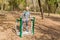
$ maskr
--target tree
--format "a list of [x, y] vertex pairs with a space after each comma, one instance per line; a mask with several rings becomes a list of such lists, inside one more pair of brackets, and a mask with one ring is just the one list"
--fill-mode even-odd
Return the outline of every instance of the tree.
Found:
[[48, 16], [50, 16], [50, 13], [55, 13], [57, 8], [58, 8], [58, 5], [57, 0], [45, 0], [46, 6], [47, 4]]
[[43, 15], [43, 10], [41, 4], [41, 0], [38, 0], [39, 7], [40, 7], [41, 14], [42, 20], [44, 18]]
[[1, 6], [1, 10], [3, 11], [4, 0], [0, 0]]
[[54, 12], [55, 14], [57, 7], [58, 9], [58, 4], [57, 0], [55, 0], [54, 4], [55, 8]]
[[50, 0], [45, 0], [46, 6], [47, 4], [48, 15], [49, 17], [51, 10]]
[[10, 0], [8, 1], [10, 6], [11, 6], [11, 10], [19, 9], [20, 0]]
[[33, 5], [34, 9], [35, 12], [36, 10], [36, 0], [32, 0]]
[[28, 6], [28, 5], [27, 1], [29, 0], [25, 0], [26, 6]]

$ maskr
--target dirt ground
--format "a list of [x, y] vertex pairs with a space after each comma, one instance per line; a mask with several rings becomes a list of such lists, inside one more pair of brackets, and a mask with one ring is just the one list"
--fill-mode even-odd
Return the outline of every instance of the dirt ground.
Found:
[[29, 35], [23, 36], [21, 39], [20, 37], [16, 35], [15, 31], [14, 27], [15, 28], [16, 19], [20, 17], [20, 14], [10, 13], [2, 13], [4, 14], [0, 14], [0, 40], [60, 40], [60, 15], [55, 15], [57, 14], [53, 15], [55, 14], [50, 14], [52, 15], [48, 17], [46, 14], [44, 20], [42, 20], [40, 16], [36, 15], [31, 15], [34, 16], [36, 18], [35, 21], [35, 34], [33, 35]]

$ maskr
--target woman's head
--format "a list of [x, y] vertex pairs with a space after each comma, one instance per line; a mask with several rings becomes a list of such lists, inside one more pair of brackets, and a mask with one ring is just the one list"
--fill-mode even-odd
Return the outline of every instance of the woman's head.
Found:
[[29, 9], [28, 5], [26, 8], [27, 12]]

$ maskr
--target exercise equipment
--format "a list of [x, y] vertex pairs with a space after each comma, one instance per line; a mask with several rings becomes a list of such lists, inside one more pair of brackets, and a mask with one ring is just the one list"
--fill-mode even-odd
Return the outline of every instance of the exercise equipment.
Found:
[[[35, 21], [35, 17], [31, 17], [30, 20], [31, 18], [31, 30], [27, 32], [28, 31], [23, 31], [23, 21], [24, 21], [22, 17], [19, 18], [21, 19], [17, 19], [16, 22], [16, 31], [17, 35], [19, 35], [21, 37], [25, 35], [31, 34], [34, 35], [34, 27]], [[18, 32], [17, 27], [18, 21], [20, 23], [19, 30]]]

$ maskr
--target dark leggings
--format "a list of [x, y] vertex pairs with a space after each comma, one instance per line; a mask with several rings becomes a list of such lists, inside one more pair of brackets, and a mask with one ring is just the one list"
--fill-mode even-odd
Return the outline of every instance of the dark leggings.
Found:
[[[26, 31], [28, 31], [28, 20], [24, 21], [26, 22]], [[23, 23], [24, 23], [24, 22], [23, 21]]]
[[28, 21], [26, 19], [26, 26], [28, 26]]

